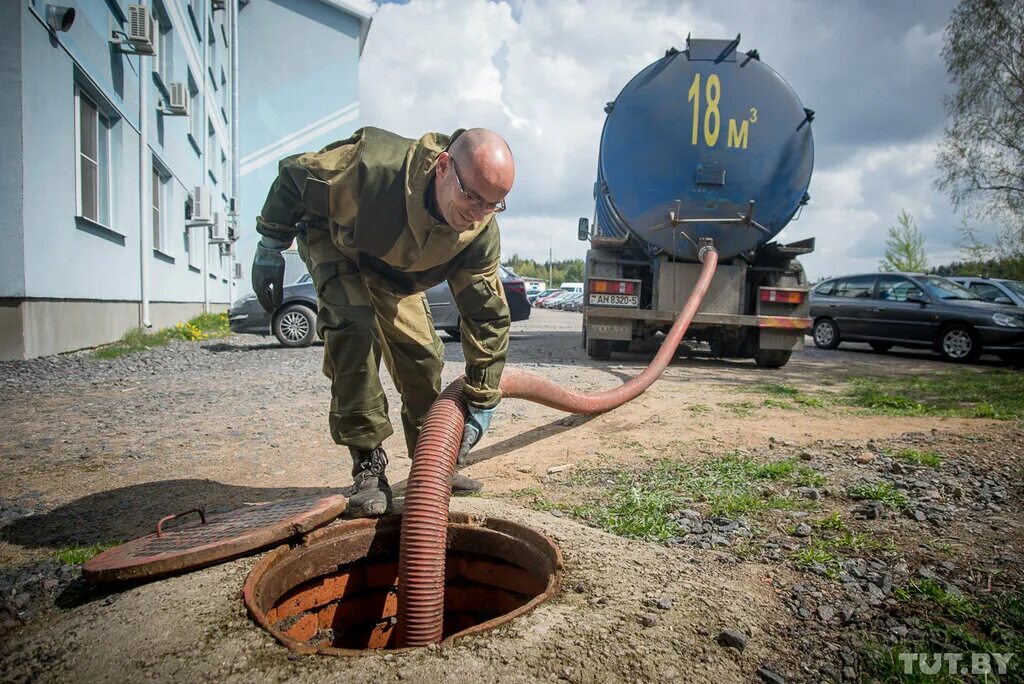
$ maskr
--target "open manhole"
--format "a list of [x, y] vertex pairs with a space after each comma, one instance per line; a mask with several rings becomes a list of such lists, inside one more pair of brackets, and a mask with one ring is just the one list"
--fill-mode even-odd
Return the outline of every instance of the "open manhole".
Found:
[[[300, 546], [282, 546], [268, 553], [253, 569], [244, 586], [244, 600], [254, 620], [287, 647], [303, 654], [357, 655], [368, 649], [392, 649], [397, 646], [398, 562], [401, 516], [395, 515], [378, 519], [343, 522], [308, 533]], [[525, 613], [547, 599], [557, 589], [562, 565], [561, 552], [549, 538], [524, 526], [500, 519], [476, 519], [463, 513], [451, 513], [449, 519], [445, 573], [443, 644], [462, 636], [487, 631]]]

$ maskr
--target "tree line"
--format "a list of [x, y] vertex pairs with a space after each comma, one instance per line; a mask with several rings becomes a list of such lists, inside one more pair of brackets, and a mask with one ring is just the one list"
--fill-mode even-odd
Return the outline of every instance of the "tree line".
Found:
[[555, 287], [564, 282], [582, 282], [584, 275], [584, 263], [582, 259], [572, 259], [550, 262], [550, 271], [548, 262], [541, 263], [531, 259], [524, 259], [514, 253], [511, 258], [505, 261], [505, 265], [523, 277], [536, 278], [546, 281], [549, 287]]

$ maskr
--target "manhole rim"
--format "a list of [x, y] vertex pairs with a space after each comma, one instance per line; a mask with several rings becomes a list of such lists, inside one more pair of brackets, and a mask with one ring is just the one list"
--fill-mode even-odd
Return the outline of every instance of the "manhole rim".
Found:
[[[382, 653], [397, 653], [419, 651], [421, 647], [402, 647], [383, 649], [353, 649], [330, 646], [313, 646], [288, 636], [273, 626], [264, 611], [257, 605], [256, 590], [259, 583], [284, 556], [302, 547], [311, 547], [338, 534], [355, 534], [380, 527], [400, 527], [402, 514], [392, 514], [375, 519], [363, 519], [340, 522], [316, 529], [304, 535], [300, 544], [293, 545], [283, 544], [268, 551], [251, 569], [242, 590], [243, 601], [250, 616], [256, 624], [288, 649], [301, 655], [364, 656]], [[548, 535], [516, 522], [492, 516], [474, 515], [461, 512], [449, 512], [449, 526], [484, 528], [499, 533], [503, 532], [490, 526], [495, 523], [522, 531], [533, 540], [522, 540], [534, 547], [539, 543], [551, 556], [553, 569], [544, 590], [521, 606], [507, 613], [451, 634], [437, 644], [442, 647], [450, 647], [459, 639], [488, 631], [523, 616], [556, 595], [560, 587], [564, 563], [560, 548]]]

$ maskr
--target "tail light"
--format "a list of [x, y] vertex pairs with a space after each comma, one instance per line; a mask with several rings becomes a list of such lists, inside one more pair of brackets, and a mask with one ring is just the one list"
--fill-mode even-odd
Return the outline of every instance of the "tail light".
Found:
[[525, 281], [519, 281], [513, 280], [511, 281], [505, 281], [504, 284], [505, 287], [508, 291], [518, 293], [525, 293]]
[[617, 294], [625, 294], [629, 295], [636, 294], [637, 282], [614, 280], [590, 279], [589, 282], [590, 287], [589, 292], [594, 293]]
[[799, 304], [803, 302], [807, 293], [800, 290], [795, 290], [771, 288], [761, 288], [760, 293], [760, 301], [764, 302], [768, 302], [792, 304]]

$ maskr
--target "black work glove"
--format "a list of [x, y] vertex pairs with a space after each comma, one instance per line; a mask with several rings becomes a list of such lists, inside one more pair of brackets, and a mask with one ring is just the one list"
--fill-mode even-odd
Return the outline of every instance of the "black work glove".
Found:
[[281, 303], [283, 295], [283, 284], [285, 268], [285, 260], [280, 252], [290, 246], [291, 241], [278, 240], [264, 236], [260, 241], [257, 246], [252, 268], [252, 285], [257, 298], [261, 305], [267, 312], [272, 313]]

